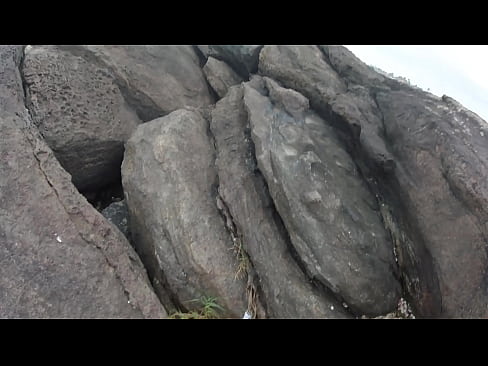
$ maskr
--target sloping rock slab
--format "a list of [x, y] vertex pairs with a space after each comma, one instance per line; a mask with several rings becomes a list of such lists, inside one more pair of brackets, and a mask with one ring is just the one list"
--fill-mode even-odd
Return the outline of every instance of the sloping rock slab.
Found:
[[220, 98], [224, 97], [231, 86], [238, 84], [242, 82], [242, 78], [235, 73], [225, 62], [218, 60], [210, 56], [203, 68], [203, 70], [209, 83], [215, 91]]
[[342, 308], [341, 304], [322, 293], [312, 285], [293, 258], [290, 250], [287, 235], [278, 219], [263, 177], [258, 173], [254, 155], [247, 113], [244, 107], [243, 96], [243, 89], [241, 85], [231, 88], [225, 98], [218, 102], [212, 113], [211, 129], [215, 137], [217, 150], [217, 164], [219, 179], [219, 193], [229, 210], [243, 245], [257, 273], [269, 317], [284, 318], [332, 318], [348, 316]]
[[400, 296], [400, 285], [396, 278], [396, 268], [392, 244], [382, 224], [375, 199], [360, 176], [351, 158], [340, 143], [333, 129], [309, 108], [308, 99], [295, 91], [283, 88], [267, 77], [259, 87], [259, 80], [255, 77], [256, 88], [251, 82], [244, 85], [244, 101], [249, 117], [252, 138], [255, 144], [258, 166], [266, 180], [272, 198], [290, 236], [292, 242], [310, 276], [321, 283], [338, 297], [343, 299], [356, 314], [382, 314], [394, 309]]
[[[179, 110], [166, 116], [139, 126], [127, 144], [122, 169], [122, 180], [129, 210], [131, 230], [133, 241], [145, 264], [155, 286], [166, 306], [172, 303], [181, 309], [197, 309], [200, 304], [192, 301], [203, 296], [213, 296], [225, 310], [220, 316], [242, 317], [247, 308], [246, 285], [244, 281], [235, 278], [238, 264], [232, 250], [233, 243], [216, 206], [216, 189], [217, 177], [214, 165], [215, 153], [213, 145], [208, 135], [208, 123], [198, 112]], [[166, 291], [171, 296], [165, 298]]]

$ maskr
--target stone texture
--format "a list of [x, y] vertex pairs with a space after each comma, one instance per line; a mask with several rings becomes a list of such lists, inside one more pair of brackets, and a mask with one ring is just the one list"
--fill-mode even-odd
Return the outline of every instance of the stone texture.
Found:
[[380, 217], [375, 199], [362, 179], [353, 161], [340, 143], [333, 129], [315, 113], [308, 108], [307, 99], [295, 91], [283, 88], [269, 78], [264, 78], [264, 87], [270, 93], [268, 98], [249, 84], [244, 85], [244, 101], [249, 117], [252, 138], [255, 144], [258, 166], [266, 180], [272, 198], [288, 232], [294, 246], [310, 277], [318, 281], [346, 303], [356, 314], [377, 315], [388, 312], [395, 308], [400, 296], [400, 285], [395, 277], [395, 263], [392, 245]]
[[203, 69], [206, 76], [207, 80], [211, 86], [220, 98], [224, 97], [231, 86], [238, 84], [242, 82], [242, 78], [237, 75], [225, 62], [218, 60], [212, 57], [208, 57], [208, 59]]
[[347, 313], [342, 309], [342, 305], [313, 286], [294, 260], [290, 251], [286, 232], [281, 223], [268, 192], [265, 181], [257, 169], [251, 139], [247, 113], [244, 107], [242, 85], [231, 87], [225, 98], [218, 102], [212, 113], [211, 129], [216, 141], [217, 155], [216, 163], [219, 177], [219, 193], [229, 210], [237, 231], [236, 237], [241, 241], [257, 273], [262, 291], [261, 299], [266, 306], [268, 317], [287, 318], [348, 317]]
[[54, 47], [33, 46], [28, 49], [24, 58], [23, 73], [27, 85], [28, 105], [35, 124], [61, 164], [71, 174], [74, 184], [81, 190], [93, 190], [113, 183], [118, 178], [123, 154], [123, 145], [140, 121], [137, 116], [126, 103], [109, 70]]
[[386, 78], [376, 72], [370, 67], [365, 64], [346, 48], [341, 46], [333, 46], [321, 45], [319, 47], [325, 54], [329, 63], [340, 76], [346, 79], [348, 83], [360, 84], [366, 87], [373, 87], [384, 88], [387, 82]]
[[208, 135], [208, 122], [198, 113], [185, 110], [178, 110], [166, 116], [139, 126], [127, 144], [122, 169], [122, 180], [130, 216], [130, 222], [133, 241], [145, 264], [163, 303], [186, 309], [197, 309], [199, 304], [190, 301], [204, 296], [214, 296], [225, 310], [222, 316], [242, 317], [247, 308], [246, 285], [243, 280], [235, 278], [238, 264], [232, 250], [233, 243], [217, 208], [215, 192], [217, 177], [214, 165], [215, 153], [213, 145]]
[[486, 170], [488, 155], [486, 151], [486, 122], [448, 97], [439, 98], [421, 90], [378, 74], [342, 47], [321, 46], [324, 58], [317, 53], [314, 46], [301, 50], [267, 46], [261, 51], [259, 71], [308, 96], [311, 104], [340, 133], [344, 143], [378, 201], [384, 224], [393, 239], [405, 292], [418, 316], [437, 317], [486, 317], [486, 252], [483, 248], [486, 244]]
[[149, 121], [186, 106], [204, 108], [214, 102], [209, 90], [202, 70], [199, 64], [199, 59], [192, 46], [164, 46], [139, 46], [64, 46], [63, 49], [107, 68], [116, 76], [117, 83], [129, 104], [134, 108], [142, 121]]
[[[0, 317], [165, 317], [167, 310], [197, 310], [202, 305], [192, 300], [211, 295], [224, 307], [221, 317], [262, 317], [307, 318], [388, 317], [394, 314], [410, 317], [487, 318], [488, 218], [488, 124], [447, 95], [440, 98], [375, 71], [341, 46], [223, 46], [206, 46], [192, 46], [29, 46], [23, 58], [22, 46], [3, 46], [0, 50]], [[124, 141], [140, 121], [152, 121], [138, 127], [128, 144], [123, 167], [125, 194], [136, 244], [157, 293], [153, 292], [140, 259], [120, 232], [80, 196], [54, 155], [69, 169], [77, 186], [90, 190], [92, 203], [104, 206], [116, 193]], [[209, 82], [223, 98], [214, 107]]]
[[[486, 225], [488, 221], [488, 187], [486, 178], [488, 173], [488, 129], [486, 123], [457, 104], [449, 101], [436, 100], [425, 93], [420, 94], [405, 86], [405, 90], [378, 94], [377, 99], [385, 118], [386, 138], [398, 164], [403, 169], [396, 169], [397, 193], [401, 196], [408, 214], [426, 249], [432, 257], [432, 265], [439, 288], [425, 293], [408, 280], [409, 290], [417, 300], [417, 308], [422, 314], [452, 317], [488, 317], [486, 284], [488, 261], [486, 250], [488, 229]], [[405, 273], [412, 271], [406, 265]]]
[[8, 109], [0, 112], [0, 127], [2, 131], [0, 152], [0, 318], [165, 318], [166, 313], [151, 287], [144, 269], [137, 255], [122, 234], [113, 228], [77, 191], [71, 182], [70, 176], [62, 168], [23, 110], [21, 82], [18, 71], [22, 48], [0, 47], [1, 66], [0, 81], [9, 80], [8, 87], [0, 87], [0, 105], [9, 105]]
[[206, 46], [199, 46], [199, 48], [205, 56], [212, 57], [224, 61], [228, 64], [244, 79], [248, 79], [250, 75], [256, 73], [259, 59], [259, 54], [263, 46], [257, 45], [208, 45]]
[[338, 94], [346, 92], [347, 88], [346, 84], [337, 73], [327, 62], [324, 55], [317, 46], [265, 46], [261, 51], [259, 58], [259, 73], [278, 81], [285, 87], [298, 91], [310, 100], [311, 107], [319, 111], [323, 109], [324, 102], [330, 101]]
[[128, 210], [124, 200], [118, 202], [114, 202], [101, 211], [102, 215], [110, 222], [116, 226], [122, 233], [127, 239], [130, 233], [129, 229], [128, 218]]

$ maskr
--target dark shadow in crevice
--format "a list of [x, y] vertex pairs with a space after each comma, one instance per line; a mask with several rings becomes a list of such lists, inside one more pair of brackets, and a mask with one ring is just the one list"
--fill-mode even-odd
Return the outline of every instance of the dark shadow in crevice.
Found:
[[199, 64], [200, 68], [203, 68], [207, 61], [207, 55], [206, 57], [197, 45], [192, 45], [192, 47], [198, 57], [199, 61]]
[[90, 190], [80, 190], [80, 192], [87, 200], [91, 205], [99, 211], [101, 211], [107, 207], [112, 203], [120, 201], [124, 199], [124, 193], [121, 180], [121, 174], [119, 169], [117, 176], [112, 180], [112, 183]]

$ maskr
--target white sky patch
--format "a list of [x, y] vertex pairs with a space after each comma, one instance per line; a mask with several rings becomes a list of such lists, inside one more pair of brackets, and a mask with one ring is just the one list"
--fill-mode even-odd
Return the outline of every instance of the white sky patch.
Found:
[[399, 46], [389, 45], [345, 45], [350, 50], [365, 63], [378, 67], [384, 71], [410, 79], [411, 83], [440, 97], [445, 94], [457, 100], [467, 108], [471, 110], [488, 122], [488, 46], [484, 45], [431, 45], [403, 45]]

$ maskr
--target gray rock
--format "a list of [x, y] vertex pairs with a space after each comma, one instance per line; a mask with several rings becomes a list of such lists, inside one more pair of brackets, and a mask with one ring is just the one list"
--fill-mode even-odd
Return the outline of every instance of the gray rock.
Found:
[[278, 81], [285, 87], [298, 91], [310, 100], [311, 107], [321, 112], [325, 103], [333, 99], [338, 94], [346, 92], [347, 86], [338, 74], [327, 62], [324, 55], [318, 47], [314, 46], [265, 46], [261, 51], [259, 58], [259, 73]]
[[382, 223], [374, 197], [360, 176], [352, 160], [340, 143], [333, 129], [313, 111], [309, 110], [305, 98], [295, 91], [281, 87], [271, 79], [265, 78], [265, 86], [269, 93], [269, 97], [264, 96], [248, 84], [244, 85], [244, 101], [248, 114], [259, 168], [267, 182], [271, 196], [290, 236], [292, 242], [310, 277], [316, 279], [339, 298], [344, 300], [356, 314], [377, 315], [393, 311], [400, 297], [400, 285], [395, 277], [395, 263], [392, 244]]
[[228, 64], [244, 79], [248, 79], [250, 74], [256, 73], [259, 60], [259, 54], [263, 46], [259, 45], [209, 45], [207, 46], [199, 46], [199, 48], [205, 56], [215, 58], [224, 61]]
[[27, 86], [29, 109], [35, 124], [61, 164], [71, 174], [74, 184], [81, 190], [93, 190], [112, 183], [117, 179], [123, 155], [123, 145], [140, 121], [137, 116], [126, 103], [109, 70], [54, 47], [33, 46], [27, 51], [24, 59], [23, 72]]
[[101, 211], [102, 215], [109, 221], [115, 225], [124, 235], [124, 236], [128, 238], [130, 233], [129, 229], [128, 220], [128, 212], [127, 207], [124, 200], [118, 202], [114, 202]]
[[215, 91], [220, 98], [226, 95], [229, 88], [234, 85], [238, 84], [242, 82], [242, 78], [237, 75], [225, 62], [218, 60], [212, 57], [208, 57], [208, 59], [204, 67], [203, 66], [203, 70], [209, 83]]
[[[261, 73], [278, 81], [286, 87], [298, 91], [310, 100], [311, 107], [341, 132], [346, 134], [345, 140], [350, 140], [350, 135], [360, 143], [369, 158], [368, 162], [372, 168], [385, 172], [394, 169], [394, 161], [383, 140], [383, 127], [381, 114], [367, 86], [378, 86], [385, 79], [359, 60], [345, 48], [333, 46], [321, 46], [324, 53], [316, 46], [266, 46], [261, 52], [259, 68]], [[354, 82], [361, 80], [360, 85], [355, 85]]]
[[24, 96], [21, 76], [18, 65], [19, 65], [23, 54], [23, 46], [0, 46], [0, 109], [1, 113], [5, 114], [7, 113], [14, 114], [21, 118], [17, 119], [22, 125], [28, 116], [28, 112], [24, 104]]
[[384, 88], [385, 86], [386, 78], [375, 71], [356, 57], [353, 53], [343, 46], [333, 46], [321, 45], [319, 47], [327, 57], [331, 65], [338, 73], [341, 77], [345, 78], [350, 82], [367, 87], [373, 87]]
[[18, 71], [21, 48], [0, 47], [1, 60], [0, 81], [10, 80], [9, 87], [0, 87], [0, 104], [9, 101], [18, 104], [0, 112], [0, 204], [0, 318], [164, 318], [167, 314], [152, 289], [140, 260], [123, 235], [112, 227], [77, 191], [71, 182], [70, 176], [62, 168], [31, 122], [16, 114], [23, 110], [21, 82]]
[[122, 169], [122, 181], [129, 210], [132, 239], [145, 264], [163, 303], [169, 307], [173, 302], [178, 308], [195, 309], [200, 305], [191, 301], [204, 296], [216, 297], [225, 311], [222, 316], [242, 317], [247, 308], [246, 285], [243, 280], [234, 278], [239, 266], [232, 251], [233, 242], [218, 211], [215, 194], [217, 178], [214, 162], [214, 147], [207, 133], [209, 124], [200, 114], [191, 111], [180, 110], [139, 126], [127, 144]]
[[324, 58], [317, 53], [314, 46], [302, 49], [270, 46], [262, 49], [259, 68], [261, 73], [272, 77], [310, 98], [310, 104], [340, 132], [355, 162], [368, 182], [369, 189], [377, 195], [384, 224], [393, 239], [406, 295], [419, 316], [464, 317], [486, 317], [485, 272], [487, 256], [482, 248], [487, 238], [486, 211], [487, 204], [486, 170], [488, 155], [486, 151], [486, 122], [445, 96], [443, 100], [419, 89], [378, 74], [345, 49], [339, 47], [321, 46]]
[[149, 121], [186, 106], [201, 108], [208, 106], [214, 102], [206, 83], [204, 74], [199, 65], [199, 59], [192, 46], [144, 46], [64, 46], [63, 49], [75, 54], [109, 69], [116, 75], [117, 82], [127, 101], [137, 112], [142, 121]]
[[268, 317], [285, 318], [348, 317], [341, 305], [329, 298], [314, 287], [295, 261], [288, 247], [286, 233], [277, 221], [275, 209], [266, 187], [266, 183], [257, 171], [250, 134], [247, 114], [244, 107], [242, 86], [236, 86], [231, 88], [225, 98], [218, 102], [212, 113], [211, 129], [215, 137], [217, 152], [216, 162], [219, 178], [219, 193], [229, 210], [238, 232], [236, 236], [240, 239], [245, 250], [249, 256], [258, 276], [263, 295], [262, 299], [266, 305]]
[[[443, 101], [405, 86], [404, 90], [380, 93], [376, 97], [383, 113], [386, 128], [385, 138], [390, 146], [397, 164], [402, 169], [396, 169], [395, 176], [397, 183], [395, 193], [401, 196], [412, 232], [418, 236], [423, 247], [403, 252], [400, 260], [406, 276], [407, 289], [413, 298], [418, 312], [425, 316], [484, 318], [488, 316], [486, 284], [486, 271], [488, 264], [486, 248], [488, 233], [488, 182], [488, 138], [486, 122], [447, 98]], [[431, 262], [429, 276], [436, 282], [436, 286], [425, 286], [425, 281], [419, 281], [412, 273], [425, 272], [424, 268], [419, 268], [422, 250], [428, 252]]]

